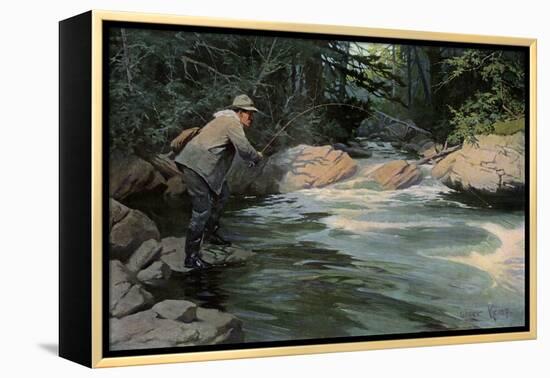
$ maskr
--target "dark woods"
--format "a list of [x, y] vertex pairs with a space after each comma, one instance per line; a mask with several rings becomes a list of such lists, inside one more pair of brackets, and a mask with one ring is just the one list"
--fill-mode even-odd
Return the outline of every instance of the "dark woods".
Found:
[[456, 143], [473, 138], [475, 134], [493, 132], [499, 121], [522, 119], [524, 112], [524, 94], [525, 56], [520, 52], [486, 49], [482, 50], [431, 46], [400, 45], [260, 36], [109, 28], [109, 126], [111, 148], [145, 155], [168, 151], [170, 140], [184, 128], [202, 126], [211, 119], [213, 113], [229, 105], [236, 94], [245, 93], [252, 97], [262, 113], [257, 115], [254, 126], [246, 132], [255, 146], [261, 150], [285, 125], [289, 125], [276, 139], [266, 152], [271, 153], [284, 147], [305, 143], [315, 145], [345, 141], [355, 136], [356, 128], [376, 110], [404, 120], [410, 119], [417, 125], [431, 132], [439, 142]]

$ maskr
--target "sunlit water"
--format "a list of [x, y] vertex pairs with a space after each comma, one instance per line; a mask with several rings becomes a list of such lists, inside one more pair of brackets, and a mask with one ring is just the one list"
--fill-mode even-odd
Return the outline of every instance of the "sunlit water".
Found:
[[[398, 191], [379, 191], [359, 176], [327, 187], [259, 198], [233, 198], [223, 217], [224, 232], [238, 245], [256, 252], [256, 256], [242, 265], [218, 268], [206, 272], [173, 279], [168, 287], [156, 290], [154, 294], [161, 298], [184, 298], [232, 313], [242, 319], [247, 341], [271, 341], [373, 335], [519, 326], [524, 326], [524, 212], [489, 209], [482, 203], [460, 203], [449, 189], [430, 177], [430, 166], [423, 166], [424, 179], [420, 185]], [[164, 235], [184, 235], [187, 218], [172, 211], [153, 215]], [[375, 150], [372, 158], [358, 161], [362, 170], [396, 158], [405, 158], [387, 144], [370, 146]]]

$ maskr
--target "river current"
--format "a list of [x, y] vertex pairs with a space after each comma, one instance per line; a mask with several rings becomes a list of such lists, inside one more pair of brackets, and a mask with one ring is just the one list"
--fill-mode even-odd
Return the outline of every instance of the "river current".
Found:
[[[524, 274], [525, 211], [488, 208], [482, 201], [465, 201], [430, 176], [431, 166], [423, 166], [424, 179], [420, 184], [403, 190], [380, 191], [358, 176], [326, 187], [263, 197], [232, 198], [222, 219], [225, 232], [236, 244], [257, 254], [243, 265], [218, 268], [171, 281], [169, 286], [156, 293], [156, 297], [189, 299], [207, 307], [217, 308], [235, 315], [242, 320], [247, 342], [329, 338], [334, 337], [400, 334], [523, 326], [525, 321]], [[386, 143], [372, 143], [373, 158], [358, 160], [359, 170], [372, 169], [387, 161], [406, 158]], [[170, 212], [154, 215], [164, 236], [184, 236], [186, 220]]]

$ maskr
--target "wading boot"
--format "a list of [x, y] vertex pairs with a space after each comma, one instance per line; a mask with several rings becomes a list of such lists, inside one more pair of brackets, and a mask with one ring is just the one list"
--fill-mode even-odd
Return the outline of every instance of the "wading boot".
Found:
[[223, 238], [219, 233], [219, 226], [216, 226], [212, 228], [213, 229], [207, 231], [206, 235], [205, 240], [211, 244], [215, 245], [224, 246], [230, 246], [231, 242], [230, 241]]
[[199, 239], [188, 243], [186, 240], [184, 265], [186, 268], [197, 269], [203, 269], [210, 268], [212, 265], [202, 259], [200, 255], [200, 251], [201, 239]]
[[195, 254], [193, 255], [187, 255], [185, 259], [185, 264], [184, 262], [185, 267], [193, 269], [203, 269], [210, 268], [212, 265], [203, 260], [202, 259], [199, 254]]

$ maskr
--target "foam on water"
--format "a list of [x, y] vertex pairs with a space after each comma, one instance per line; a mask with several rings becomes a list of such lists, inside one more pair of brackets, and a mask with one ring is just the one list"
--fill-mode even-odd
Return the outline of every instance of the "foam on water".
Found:
[[491, 223], [473, 224], [468, 224], [473, 227], [480, 227], [495, 236], [500, 241], [501, 245], [494, 252], [489, 254], [481, 253], [476, 250], [472, 250], [468, 255], [462, 256], [431, 256], [437, 258], [444, 259], [468, 265], [475, 267], [488, 273], [493, 280], [493, 287], [499, 285], [508, 290], [518, 293], [523, 293], [524, 289], [525, 265], [524, 245], [525, 231], [524, 223], [519, 227], [513, 229], [509, 229], [495, 223]]
[[388, 230], [397, 229], [402, 230], [407, 228], [430, 227], [434, 228], [451, 227], [453, 224], [442, 224], [441, 222], [433, 221], [403, 222], [381, 222], [361, 221], [355, 220], [340, 216], [334, 216], [325, 219], [326, 224], [331, 228], [336, 228], [357, 233], [363, 233], [378, 230]]
[[[372, 163], [372, 159], [358, 160], [360, 174], [350, 179], [322, 188], [306, 189], [291, 193], [269, 196], [261, 204], [239, 211], [244, 214], [285, 222], [304, 221], [311, 213], [322, 214], [316, 220], [327, 227], [321, 230], [296, 230], [296, 240], [318, 242], [360, 259], [368, 259], [379, 254], [385, 258], [408, 261], [416, 264], [415, 256], [432, 259], [443, 259], [449, 262], [464, 264], [481, 270], [490, 275], [494, 285], [519, 293], [523, 291], [524, 273], [524, 225], [516, 222], [524, 215], [499, 214], [449, 199], [446, 195], [453, 191], [431, 177], [431, 165], [421, 166], [424, 177], [421, 183], [402, 190], [381, 190], [374, 188], [364, 177], [365, 173], [375, 169], [384, 162]], [[506, 228], [493, 221], [502, 217], [513, 219], [515, 228]], [[393, 149], [389, 144], [377, 145], [377, 153], [390, 154]], [[347, 232], [345, 236], [334, 232]]]

